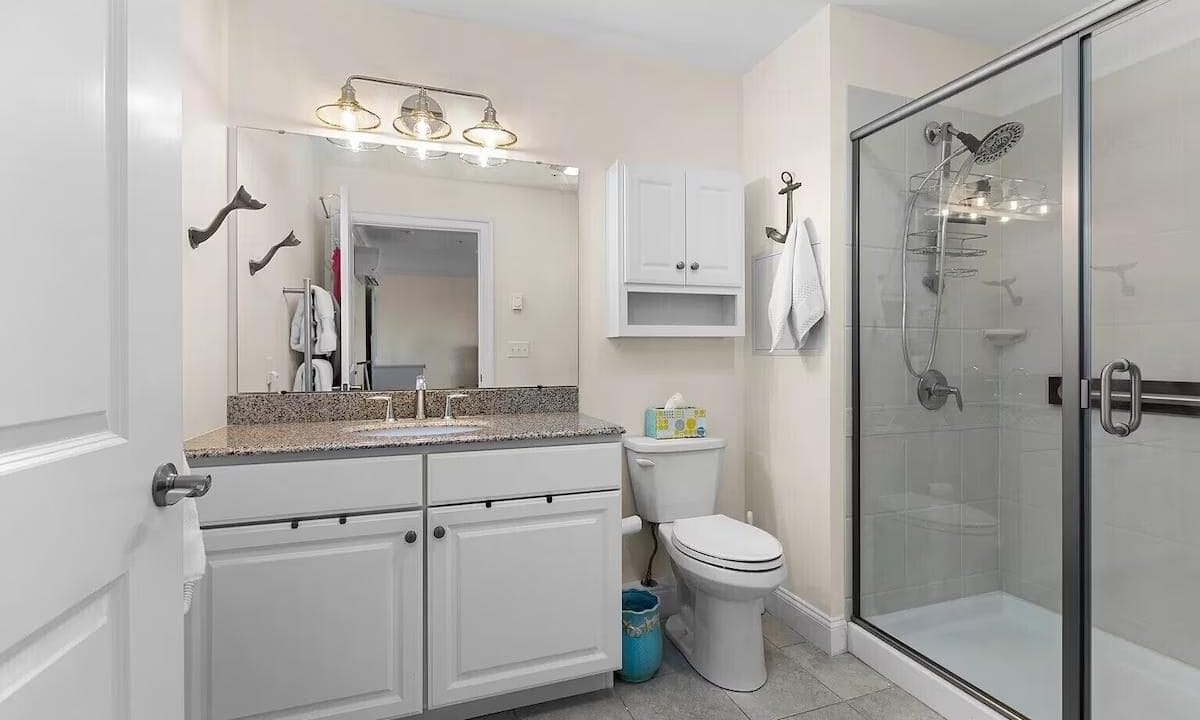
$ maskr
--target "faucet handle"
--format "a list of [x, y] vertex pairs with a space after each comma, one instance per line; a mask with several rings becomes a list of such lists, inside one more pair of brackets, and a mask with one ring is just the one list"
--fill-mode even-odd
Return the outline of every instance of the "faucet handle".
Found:
[[454, 393], [446, 396], [444, 420], [450, 420], [454, 418], [452, 410], [452, 401], [467, 398], [468, 394], [458, 393]]

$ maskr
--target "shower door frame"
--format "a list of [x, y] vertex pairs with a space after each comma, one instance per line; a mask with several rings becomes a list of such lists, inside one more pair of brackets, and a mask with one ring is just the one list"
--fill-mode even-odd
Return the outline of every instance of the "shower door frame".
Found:
[[1072, 19], [963, 76], [851, 132], [851, 228], [853, 244], [851, 267], [852, 497], [852, 616], [849, 620], [1006, 718], [1026, 720], [1018, 711], [863, 618], [861, 610], [861, 408], [860, 194], [860, 142], [868, 136], [1046, 52], [1061, 51], [1062, 186], [1061, 190], [1062, 252], [1062, 476], [1062, 720], [1087, 720], [1091, 717], [1090, 656], [1091, 613], [1090, 596], [1089, 469], [1088, 395], [1081, 387], [1090, 375], [1089, 338], [1091, 319], [1087, 270], [1090, 233], [1090, 38], [1096, 31], [1131, 14], [1170, 0], [1113, 0]]

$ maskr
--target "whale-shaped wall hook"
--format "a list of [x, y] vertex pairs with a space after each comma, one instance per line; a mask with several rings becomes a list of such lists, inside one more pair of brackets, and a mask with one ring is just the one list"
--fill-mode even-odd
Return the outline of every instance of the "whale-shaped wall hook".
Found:
[[194, 249], [207, 240], [218, 230], [225, 219], [232, 211], [240, 209], [258, 210], [264, 208], [266, 204], [254, 199], [244, 186], [240, 186], [231, 201], [218, 212], [211, 223], [204, 229], [194, 227], [188, 228], [188, 238], [190, 245]]
[[284, 239], [270, 248], [261, 260], [249, 260], [249, 267], [251, 277], [256, 273], [264, 268], [269, 264], [278, 250], [282, 247], [292, 247], [300, 245], [302, 243], [295, 235], [293, 230]]

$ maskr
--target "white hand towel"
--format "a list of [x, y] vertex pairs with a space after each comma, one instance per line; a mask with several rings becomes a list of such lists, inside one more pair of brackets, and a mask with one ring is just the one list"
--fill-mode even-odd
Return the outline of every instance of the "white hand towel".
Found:
[[[321, 358], [314, 358], [312, 362], [313, 390], [323, 392], [332, 391], [333, 367], [329, 361]], [[296, 372], [293, 385], [293, 391], [298, 392], [304, 391], [304, 365], [302, 362]]]
[[190, 608], [195, 584], [202, 578], [206, 571], [206, 554], [199, 522], [196, 504], [194, 498], [185, 498], [177, 504], [182, 514], [181, 516], [183, 539], [183, 611], [185, 615]]
[[824, 301], [818, 269], [805, 223], [797, 220], [790, 228], [776, 272], [768, 305], [768, 318], [772, 335], [771, 351], [776, 350], [783, 339], [786, 330], [790, 330], [799, 348], [803, 347], [813, 326], [824, 316]]
[[297, 304], [296, 308], [293, 314], [290, 329], [289, 345], [292, 350], [304, 353], [303, 340], [304, 304], [302, 298]]
[[336, 322], [336, 310], [332, 295], [323, 288], [314, 285], [312, 288], [314, 321], [316, 330], [314, 348], [314, 352], [318, 354], [331, 354], [338, 348], [338, 336]]

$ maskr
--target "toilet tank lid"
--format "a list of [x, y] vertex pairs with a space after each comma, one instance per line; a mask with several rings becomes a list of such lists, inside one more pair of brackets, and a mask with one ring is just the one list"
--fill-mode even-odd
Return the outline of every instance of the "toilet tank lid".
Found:
[[666, 453], [725, 448], [726, 442], [723, 438], [706, 437], [702, 438], [656, 439], [643, 436], [627, 437], [623, 439], [624, 446], [636, 452], [645, 453]]

